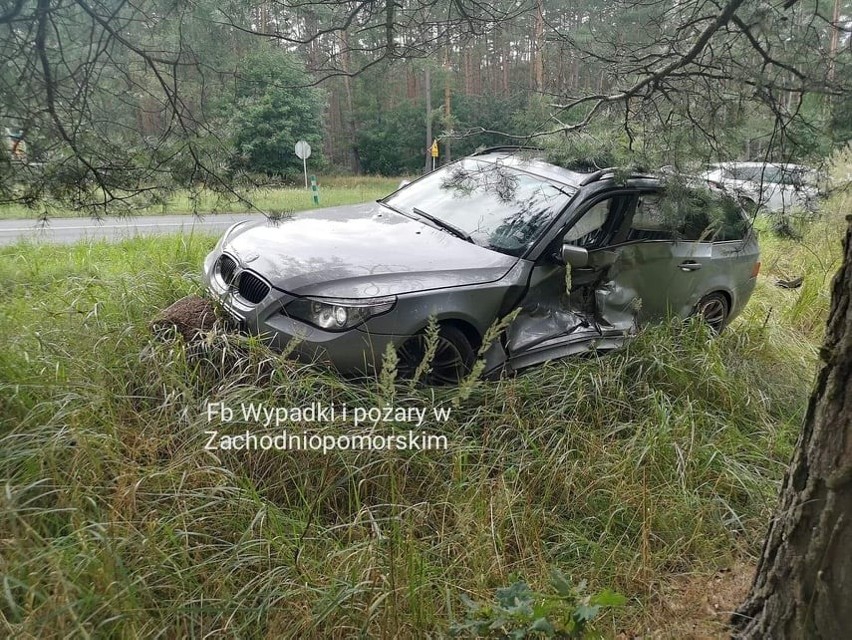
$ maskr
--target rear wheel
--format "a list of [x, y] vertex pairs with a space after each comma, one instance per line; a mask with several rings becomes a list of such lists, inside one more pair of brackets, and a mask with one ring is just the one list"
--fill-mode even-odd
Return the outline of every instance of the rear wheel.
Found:
[[729, 304], [725, 295], [719, 292], [714, 292], [703, 297], [696, 306], [695, 315], [700, 316], [715, 333], [720, 333], [724, 328], [729, 312]]
[[[424, 383], [436, 386], [456, 384], [471, 372], [475, 359], [475, 351], [466, 335], [459, 328], [449, 325], [442, 325], [439, 329], [434, 356], [421, 379]], [[427, 348], [427, 338], [423, 333], [409, 339], [399, 348], [398, 355], [399, 360], [398, 369], [400, 378], [411, 379], [426, 356]]]

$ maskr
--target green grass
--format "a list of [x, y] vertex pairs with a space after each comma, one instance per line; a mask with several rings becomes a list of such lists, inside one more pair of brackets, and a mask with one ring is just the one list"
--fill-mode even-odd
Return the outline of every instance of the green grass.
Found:
[[[842, 218], [838, 212], [813, 226], [803, 244], [764, 237], [763, 272], [755, 295], [742, 317], [716, 341], [698, 324], [654, 326], [623, 350], [608, 356], [555, 362], [509, 380], [475, 383], [466, 399], [459, 390], [410, 389], [380, 380], [354, 384], [319, 366], [304, 366], [282, 358], [252, 340], [214, 331], [200, 353], [175, 340], [155, 340], [147, 327], [155, 311], [200, 288], [197, 273], [214, 237], [138, 239], [115, 245], [19, 245], [0, 249], [0, 421], [0, 581], [0, 633], [9, 637], [139, 637], [144, 635], [258, 637], [442, 636], [463, 613], [462, 595], [490, 601], [495, 589], [521, 579], [545, 591], [553, 567], [594, 589], [613, 588], [629, 598], [629, 604], [598, 621], [603, 634], [659, 624], [654, 604], [674, 577], [686, 573], [706, 574], [757, 554], [806, 405], [828, 305], [828, 279], [838, 263]], [[452, 418], [439, 430], [450, 439], [447, 452], [204, 452], [207, 400], [297, 407], [317, 400], [355, 405], [452, 406]], [[790, 292], [773, 286], [775, 276], [806, 276], [805, 287]], [[846, 211], [849, 197], [833, 202], [832, 211]], [[322, 432], [338, 432], [342, 425], [325, 425]]]
[[[297, 185], [290, 188], [259, 188], [239, 191], [240, 199], [233, 195], [221, 195], [208, 190], [193, 193], [182, 191], [168, 195], [163, 203], [153, 204], [143, 201], [141, 196], [125, 203], [129, 209], [114, 208], [114, 214], [153, 215], [192, 213], [241, 213], [251, 209], [271, 213], [291, 212], [314, 208], [311, 191]], [[386, 196], [397, 188], [401, 179], [375, 176], [319, 176], [320, 207], [354, 204], [371, 201]], [[83, 217], [92, 215], [92, 210], [73, 210], [63, 205], [57, 205], [46, 202], [30, 208], [18, 204], [0, 205], [0, 219], [33, 219], [40, 216], [57, 217]]]

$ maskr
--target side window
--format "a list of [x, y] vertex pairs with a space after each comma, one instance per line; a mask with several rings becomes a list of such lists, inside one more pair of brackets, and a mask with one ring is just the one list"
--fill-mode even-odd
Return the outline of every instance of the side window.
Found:
[[639, 240], [673, 240], [677, 238], [678, 230], [671, 217], [665, 215], [659, 194], [641, 194], [638, 199], [636, 208], [626, 240], [630, 241]]
[[733, 198], [717, 191], [703, 190], [696, 189], [685, 201], [674, 208], [682, 222], [678, 231], [679, 238], [688, 241], [717, 242], [739, 240], [745, 237], [748, 231], [749, 223], [744, 216], [740, 207]]
[[714, 193], [715, 205], [719, 214], [715, 233], [712, 239], [717, 242], [740, 240], [746, 237], [749, 231], [751, 223], [744, 214], [741, 208], [731, 197]]
[[568, 230], [563, 237], [563, 243], [589, 248], [597, 246], [603, 238], [614, 207], [615, 199], [611, 198], [597, 203], [587, 210]]
[[674, 240], [709, 242], [730, 241], [744, 238], [748, 231], [748, 221], [744, 218], [738, 205], [731, 198], [718, 193], [705, 190], [694, 190], [678, 194], [677, 199], [666, 200], [662, 194], [640, 194], [626, 241], [645, 240]]

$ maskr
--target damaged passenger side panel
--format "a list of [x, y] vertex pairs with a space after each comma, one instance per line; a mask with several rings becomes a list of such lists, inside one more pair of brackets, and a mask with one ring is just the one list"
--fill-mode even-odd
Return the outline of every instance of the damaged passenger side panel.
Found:
[[[628, 198], [615, 196], [595, 202], [582, 213], [561, 239], [567, 250], [562, 252], [566, 262], [574, 255], [578, 260], [575, 266], [554, 263], [537, 265], [533, 270], [528, 292], [521, 305], [521, 311], [507, 332], [506, 346], [511, 367], [517, 369], [552, 359], [596, 349], [608, 349], [620, 346], [633, 327], [633, 321], [621, 321], [620, 317], [609, 318], [603, 313], [598, 300], [600, 287], [610, 280], [609, 274], [620, 257], [620, 253], [606, 249], [608, 243], [620, 226], [621, 212], [625, 210]], [[611, 283], [608, 290], [619, 292], [619, 284]]]

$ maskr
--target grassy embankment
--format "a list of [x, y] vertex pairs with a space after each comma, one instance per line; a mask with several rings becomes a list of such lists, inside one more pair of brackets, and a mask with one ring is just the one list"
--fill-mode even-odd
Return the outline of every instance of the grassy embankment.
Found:
[[[521, 579], [544, 591], [552, 567], [596, 590], [608, 586], [629, 597], [628, 604], [597, 621], [603, 634], [670, 626], [665, 599], [672, 581], [684, 574], [707, 575], [756, 555], [804, 412], [826, 316], [830, 278], [839, 265], [839, 239], [852, 196], [837, 196], [801, 244], [763, 237], [763, 269], [755, 295], [743, 316], [716, 341], [698, 327], [654, 327], [623, 351], [605, 357], [553, 363], [507, 381], [476, 384], [465, 399], [455, 390], [413, 390], [378, 380], [365, 384], [346, 383], [329, 371], [285, 361], [249, 340], [211, 334], [205, 359], [189, 358], [182, 342], [153, 340], [147, 327], [154, 311], [199, 288], [198, 267], [214, 238], [136, 240], [117, 245], [19, 246], [0, 249], [0, 337], [0, 575], [0, 634], [12, 637], [97, 636], [353, 637], [442, 635], [464, 615], [461, 595], [490, 600], [495, 589]], [[446, 425], [429, 427], [449, 436], [449, 451], [380, 453], [204, 452], [207, 401], [254, 401], [285, 407], [322, 402], [428, 407], [458, 400]], [[805, 275], [804, 287], [791, 291], [774, 286], [776, 276]], [[337, 433], [344, 424], [319, 427]]]
[[[396, 189], [401, 179], [376, 176], [319, 176], [320, 207], [362, 203], [384, 197]], [[202, 191], [196, 194], [182, 191], [168, 197], [164, 203], [153, 205], [140, 205], [128, 213], [141, 216], [194, 213], [204, 214], [213, 213], [239, 213], [248, 211], [251, 207], [234, 196], [223, 196], [210, 191]], [[297, 185], [293, 187], [260, 188], [240, 191], [240, 196], [250, 201], [255, 209], [268, 213], [280, 213], [314, 208], [311, 191]], [[45, 214], [49, 217], [72, 217], [91, 216], [91, 211], [85, 210], [75, 211], [62, 206], [40, 204], [34, 208], [16, 205], [0, 205], [0, 219], [34, 219]]]

